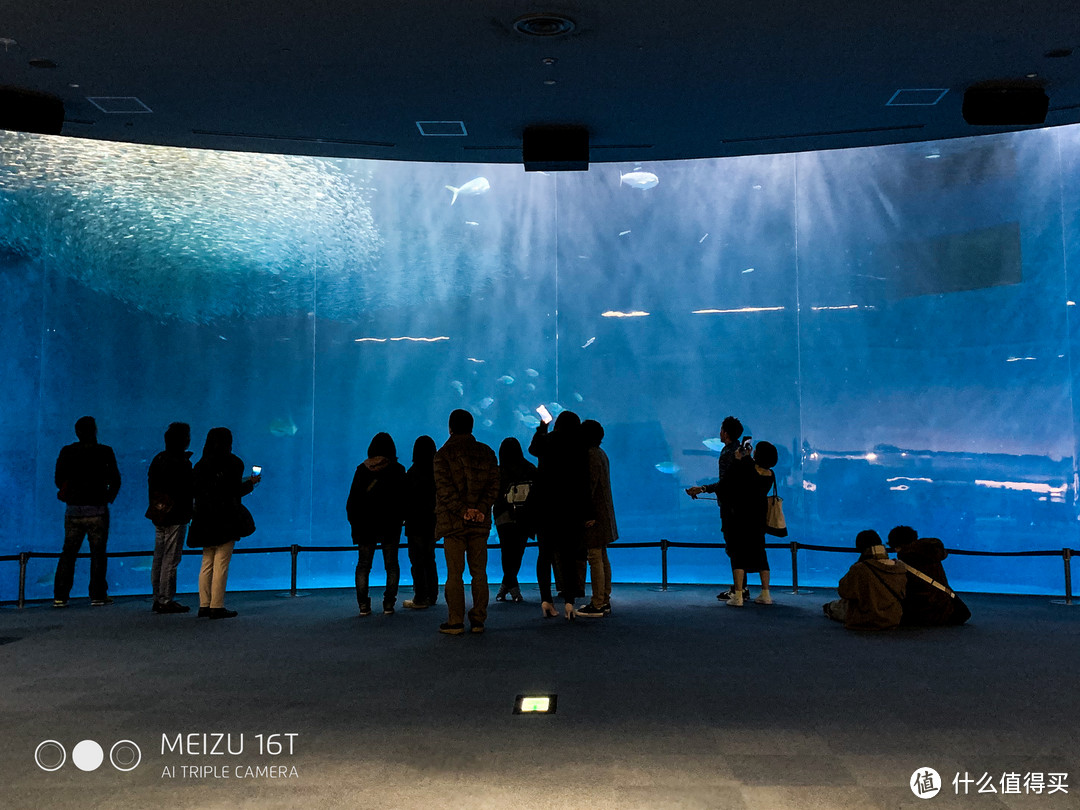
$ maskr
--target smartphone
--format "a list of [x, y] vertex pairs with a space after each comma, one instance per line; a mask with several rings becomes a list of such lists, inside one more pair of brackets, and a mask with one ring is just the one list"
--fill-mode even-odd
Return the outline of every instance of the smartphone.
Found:
[[252, 473], [255, 477], [261, 475], [262, 470], [262, 466], [252, 466]]
[[546, 424], [550, 424], [553, 418], [548, 410], [545, 405], [541, 404], [536, 409], [536, 411], [539, 415], [542, 421]]
[[748, 436], [743, 439], [742, 444], [742, 452], [748, 455], [752, 453], [753, 448], [752, 437]]

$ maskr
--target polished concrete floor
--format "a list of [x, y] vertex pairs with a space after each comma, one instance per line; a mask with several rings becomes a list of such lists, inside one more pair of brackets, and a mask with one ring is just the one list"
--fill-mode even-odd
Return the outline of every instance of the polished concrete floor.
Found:
[[[1043, 598], [970, 596], [974, 619], [961, 628], [867, 634], [850, 632], [822, 617], [820, 606], [831, 594], [790, 595], [778, 589], [775, 605], [729, 608], [717, 602], [714, 588], [688, 586], [661, 592], [642, 586], [616, 586], [613, 615], [604, 619], [541, 619], [534, 589], [527, 604], [492, 603], [485, 635], [450, 637], [436, 633], [444, 609], [359, 618], [349, 591], [322, 591], [291, 600], [269, 592], [229, 595], [240, 616], [226, 622], [151, 613], [145, 598], [122, 598], [102, 609], [77, 599], [64, 611], [41, 605], [0, 611], [0, 808], [177, 808], [650, 808], [1041, 808], [1080, 808], [1080, 608], [1056, 605]], [[556, 715], [514, 715], [516, 695], [558, 694]], [[941, 775], [944, 788], [929, 802], [915, 796], [908, 781], [929, 766]], [[1032, 793], [1031, 773], [1068, 785], [1067, 791]], [[97, 769], [82, 771], [94, 764], [94, 742], [105, 759]]]

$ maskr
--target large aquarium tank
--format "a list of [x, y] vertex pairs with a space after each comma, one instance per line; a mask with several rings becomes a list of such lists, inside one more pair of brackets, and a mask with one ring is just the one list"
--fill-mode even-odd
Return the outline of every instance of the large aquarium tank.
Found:
[[[445, 441], [450, 410], [471, 410], [478, 438], [495, 448], [509, 435], [527, 445], [537, 424], [536, 406], [571, 410], [604, 424], [621, 543], [721, 542], [716, 504], [688, 499], [683, 489], [716, 479], [720, 421], [736, 414], [755, 439], [774, 442], [791, 540], [850, 548], [858, 530], [908, 524], [958, 550], [1049, 551], [1077, 545], [1077, 302], [1080, 261], [1080, 127], [1064, 127], [940, 142], [823, 152], [663, 163], [594, 164], [586, 173], [526, 173], [520, 165], [424, 164], [213, 152], [0, 133], [0, 554], [60, 551], [64, 513], [52, 480], [55, 457], [84, 413], [97, 417], [100, 440], [116, 450], [124, 483], [113, 509], [109, 551], [152, 550], [154, 528], [145, 518], [147, 468], [170, 421], [190, 422], [196, 459], [208, 428], [228, 425], [244, 462], [263, 467], [263, 483], [247, 500], [259, 530], [237, 548], [343, 547], [343, 551], [299, 554], [300, 588], [349, 586], [354, 562], [344, 508], [351, 478], [375, 432], [389, 431], [406, 466], [418, 435]], [[946, 564], [955, 588], [995, 592], [1061, 593], [1061, 558], [952, 556]], [[268, 552], [234, 558], [230, 589], [283, 589], [289, 585], [290, 554]], [[730, 582], [727, 559], [719, 549], [672, 548], [668, 576], [672, 582]], [[611, 555], [616, 582], [659, 582], [660, 551], [614, 545]], [[811, 550], [799, 554], [800, 583], [833, 586], [854, 555]], [[116, 594], [149, 592], [149, 556], [111, 560], [109, 589]], [[50, 598], [55, 559], [32, 558], [27, 576], [27, 598]], [[19, 566], [0, 562], [0, 599], [14, 599]], [[771, 550], [774, 582], [791, 581], [791, 554]], [[180, 589], [195, 590], [197, 564], [182, 563]], [[531, 580], [536, 550], [529, 549], [521, 579]], [[491, 552], [489, 577], [501, 577], [498, 551]], [[88, 574], [80, 560], [75, 593]]]

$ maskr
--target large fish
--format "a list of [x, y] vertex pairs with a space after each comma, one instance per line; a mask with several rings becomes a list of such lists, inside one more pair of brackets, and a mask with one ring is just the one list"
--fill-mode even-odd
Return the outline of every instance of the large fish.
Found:
[[620, 174], [620, 184], [624, 184], [632, 188], [640, 190], [646, 190], [657, 186], [659, 181], [657, 176], [650, 172], [640, 170], [636, 170], [631, 172]]
[[484, 177], [478, 177], [469, 181], [460, 187], [454, 187], [447, 184], [446, 189], [453, 192], [453, 196], [451, 202], [451, 206], [455, 203], [458, 196], [476, 196], [485, 193], [490, 190], [490, 182]]
[[295, 435], [298, 429], [291, 416], [285, 419], [273, 419], [269, 425], [269, 431], [273, 436], [280, 437], [290, 437]]

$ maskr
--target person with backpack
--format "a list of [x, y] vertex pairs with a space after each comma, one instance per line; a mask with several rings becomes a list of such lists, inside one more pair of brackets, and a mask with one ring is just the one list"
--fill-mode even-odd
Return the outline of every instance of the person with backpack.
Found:
[[518, 575], [528, 539], [536, 533], [529, 513], [528, 500], [537, 472], [536, 467], [525, 458], [520, 443], [516, 438], [508, 437], [499, 446], [500, 491], [493, 508], [493, 517], [499, 540], [502, 561], [503, 579], [495, 597], [496, 601], [505, 601], [508, 594], [514, 602], [524, 602], [518, 581]]

